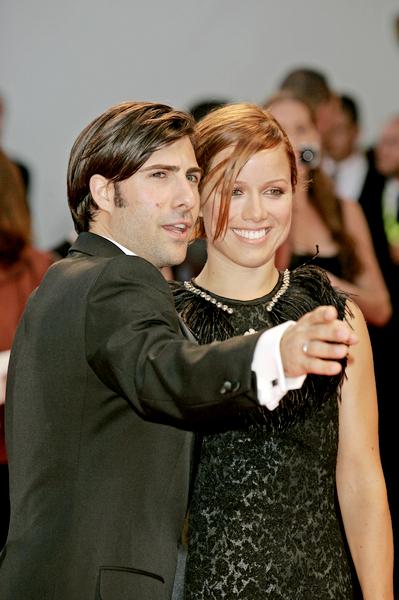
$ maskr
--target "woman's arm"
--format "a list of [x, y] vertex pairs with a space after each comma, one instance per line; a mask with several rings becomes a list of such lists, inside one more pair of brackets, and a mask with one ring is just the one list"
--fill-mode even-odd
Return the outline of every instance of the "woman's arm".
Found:
[[372, 354], [366, 323], [360, 310], [355, 304], [349, 303], [354, 316], [351, 323], [359, 339], [359, 343], [349, 349], [347, 376], [343, 385], [339, 413], [339, 443], [337, 465], [337, 484], [338, 496], [345, 529], [349, 545], [361, 586], [364, 600], [393, 600], [393, 552], [392, 529], [384, 478], [380, 461], [378, 433], [378, 414]]
[[392, 315], [392, 308], [389, 293], [384, 281], [374, 250], [373, 244], [368, 225], [361, 206], [357, 203], [343, 200], [342, 204], [344, 220], [348, 234], [353, 238], [357, 254], [360, 261], [362, 271], [356, 277], [354, 283], [332, 276], [330, 277], [332, 284], [346, 292], [354, 299], [361, 309], [367, 322], [377, 326], [382, 326], [386, 324]]

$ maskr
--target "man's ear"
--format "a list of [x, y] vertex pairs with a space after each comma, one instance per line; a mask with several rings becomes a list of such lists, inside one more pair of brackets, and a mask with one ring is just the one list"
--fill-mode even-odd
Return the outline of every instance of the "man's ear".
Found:
[[113, 196], [114, 194], [114, 187], [108, 179], [101, 175], [96, 174], [90, 177], [89, 185], [90, 191], [94, 201], [100, 209], [111, 214], [113, 210], [114, 206]]

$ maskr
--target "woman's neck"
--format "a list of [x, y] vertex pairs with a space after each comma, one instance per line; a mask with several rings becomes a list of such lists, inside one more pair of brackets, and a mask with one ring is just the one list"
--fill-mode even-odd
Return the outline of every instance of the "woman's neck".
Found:
[[199, 275], [195, 279], [195, 283], [204, 288], [210, 292], [222, 297], [240, 300], [251, 300], [262, 297], [270, 292], [275, 286], [278, 280], [279, 272], [272, 261], [259, 267], [246, 267], [225, 261], [215, 260], [208, 256], [208, 259]]

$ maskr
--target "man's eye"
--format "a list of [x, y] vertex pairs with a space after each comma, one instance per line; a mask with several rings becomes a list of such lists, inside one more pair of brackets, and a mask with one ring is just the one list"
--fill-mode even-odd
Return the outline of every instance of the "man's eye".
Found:
[[191, 174], [187, 174], [187, 179], [191, 182], [196, 183], [194, 184], [199, 184], [200, 180], [200, 176], [198, 174], [194, 173], [189, 173]]
[[152, 177], [161, 178], [162, 178], [166, 177], [166, 173], [163, 171], [157, 171], [152, 173]]

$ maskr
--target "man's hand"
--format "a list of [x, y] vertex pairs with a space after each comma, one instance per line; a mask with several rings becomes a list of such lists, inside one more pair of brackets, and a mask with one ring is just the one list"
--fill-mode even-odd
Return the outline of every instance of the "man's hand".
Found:
[[332, 306], [321, 306], [301, 317], [293, 326], [288, 328], [281, 338], [280, 345], [281, 358], [286, 377], [295, 377], [310, 373], [329, 376], [338, 374], [341, 370], [341, 365], [338, 361], [346, 356], [350, 345], [357, 343], [357, 337], [346, 322], [339, 320], [336, 309]]

